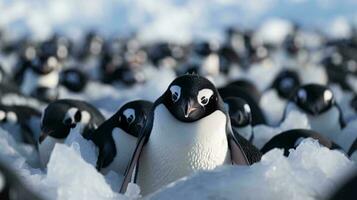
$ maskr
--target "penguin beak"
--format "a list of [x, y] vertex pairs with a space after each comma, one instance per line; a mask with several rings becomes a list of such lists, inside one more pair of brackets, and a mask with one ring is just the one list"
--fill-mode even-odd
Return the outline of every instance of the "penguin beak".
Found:
[[192, 112], [193, 112], [198, 108], [193, 107], [194, 102], [191, 100], [190, 100], [186, 103], [184, 113], [185, 118], [188, 118]]

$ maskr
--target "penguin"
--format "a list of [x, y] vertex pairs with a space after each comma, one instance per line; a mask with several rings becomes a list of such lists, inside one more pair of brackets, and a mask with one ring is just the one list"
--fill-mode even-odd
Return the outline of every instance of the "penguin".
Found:
[[131, 180], [139, 185], [144, 195], [155, 191], [165, 185], [178, 179], [189, 175], [198, 170], [209, 170], [221, 165], [230, 164], [248, 165], [250, 164], [240, 145], [235, 138], [231, 127], [229, 115], [224, 106], [224, 104], [215, 86], [208, 79], [195, 75], [185, 75], [177, 78], [172, 82], [162, 96], [157, 99], [154, 104], [147, 123], [142, 132], [130, 164], [128, 168], [120, 191], [125, 193], [127, 185]]
[[53, 56], [49, 57], [42, 57], [36, 58], [32, 60], [30, 66], [25, 66], [26, 68], [23, 73], [23, 79], [20, 87], [23, 94], [32, 96], [38, 98], [47, 102], [53, 101], [53, 98], [57, 98], [58, 96], [59, 75], [61, 68], [60, 64], [56, 57]]
[[233, 97], [228, 98], [224, 99], [225, 104], [229, 112], [230, 119], [233, 132], [235, 137], [246, 155], [248, 160], [251, 164], [260, 161], [262, 155], [258, 148], [255, 147], [251, 142], [254, 136], [253, 133], [253, 128], [251, 124], [252, 120], [250, 108], [248, 103], [241, 98]]
[[333, 141], [337, 139], [338, 135], [345, 126], [341, 109], [336, 102], [332, 90], [326, 86], [318, 84], [307, 84], [298, 88], [290, 100], [285, 110], [284, 117], [292, 110], [297, 110], [307, 115], [311, 129], [318, 132], [322, 134], [326, 137]]
[[56, 143], [63, 143], [67, 137], [71, 132], [78, 131], [86, 139], [90, 139], [92, 134], [96, 128], [100, 126], [105, 120], [104, 116], [94, 107], [88, 103], [78, 100], [65, 99], [61, 99], [51, 103], [46, 107], [42, 115], [41, 126], [41, 133], [38, 143], [39, 153], [41, 162], [45, 166], [49, 159], [51, 153]]
[[224, 99], [230, 97], [238, 97], [244, 99], [249, 105], [251, 109], [252, 117], [252, 124], [253, 126], [261, 124], [265, 124], [267, 123], [263, 112], [259, 106], [259, 101], [257, 101], [256, 97], [249, 92], [245, 89], [233, 84], [231, 84], [219, 89], [218, 89], [220, 96]]
[[279, 148], [284, 150], [284, 156], [288, 156], [289, 154], [289, 150], [295, 148], [300, 144], [303, 139], [308, 138], [312, 138], [318, 140], [319, 143], [324, 146], [330, 149], [336, 149], [341, 150], [341, 147], [325, 137], [317, 132], [313, 131], [314, 130], [302, 129], [294, 129], [286, 131], [285, 131], [275, 136], [271, 139], [262, 147], [261, 152], [264, 154], [271, 150], [275, 148]]
[[248, 80], [242, 79], [238, 79], [229, 83], [227, 86], [233, 85], [239, 87], [239, 88], [247, 93], [248, 93], [253, 97], [256, 102], [259, 102], [262, 95], [258, 88], [257, 88], [255, 84]]
[[243, 99], [236, 97], [229, 97], [224, 99], [225, 104], [228, 108], [230, 119], [232, 127], [233, 130], [238, 133], [248, 141], [252, 141], [254, 136], [253, 137], [252, 117], [251, 110], [249, 104]]
[[350, 105], [357, 114], [357, 95], [356, 93], [352, 99], [351, 98]]
[[97, 162], [97, 170], [106, 173], [111, 170], [115, 171], [123, 175], [135, 149], [138, 137], [147, 120], [151, 110], [153, 103], [145, 100], [135, 100], [137, 101], [132, 101], [125, 104], [112, 116], [96, 129], [92, 136], [93, 141], [99, 149], [99, 154]]
[[37, 140], [39, 136], [39, 130], [41, 115], [40, 111], [30, 107], [21, 105], [10, 105], [12, 106], [0, 104], [0, 126], [7, 131], [12, 134], [16, 141], [31, 144], [35, 146], [37, 145]]
[[347, 154], [350, 158], [351, 159], [355, 161], [357, 161], [357, 139], [355, 139], [348, 151]]
[[22, 182], [23, 178], [16, 174], [16, 173], [5, 161], [1, 160], [0, 163], [0, 199], [5, 200], [29, 199], [34, 200], [42, 200], [43, 198], [39, 195], [33, 191], [28, 188], [25, 183]]
[[68, 68], [70, 69], [63, 70], [60, 75], [60, 84], [64, 86], [69, 90], [73, 92], [77, 92], [77, 93], [82, 91], [85, 89], [88, 82], [88, 78], [86, 74], [80, 70], [79, 70], [75, 68]]
[[331, 200], [354, 200], [356, 199], [357, 191], [356, 193], [357, 181], [357, 174], [354, 170], [354, 172], [355, 173], [350, 176], [345, 176], [348, 177], [348, 180], [345, 180], [337, 189], [328, 199]]
[[286, 100], [290, 99], [290, 98], [294, 93], [297, 88], [301, 85], [301, 81], [299, 77], [298, 73], [292, 70], [282, 70], [276, 77], [273, 82], [271, 86], [271, 88], [275, 90], [280, 98]]

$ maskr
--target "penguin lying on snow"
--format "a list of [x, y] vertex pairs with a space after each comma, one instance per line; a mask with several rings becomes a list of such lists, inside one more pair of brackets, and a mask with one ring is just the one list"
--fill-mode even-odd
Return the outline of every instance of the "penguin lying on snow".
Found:
[[10, 106], [0, 104], [0, 126], [14, 136], [15, 139], [20, 142], [23, 142], [35, 145], [37, 144], [39, 130], [37, 129], [40, 125], [41, 112], [37, 110], [30, 107], [18, 105], [14, 105]]
[[234, 137], [231, 127], [228, 113], [224, 107], [224, 104], [218, 92], [212, 83], [206, 79], [202, 77], [194, 75], [185, 75], [175, 79], [169, 86], [165, 92], [155, 103], [150, 114], [148, 121], [140, 137], [133, 157], [126, 174], [121, 190], [121, 193], [125, 191], [128, 183], [134, 178], [133, 181], [139, 184], [144, 195], [155, 191], [165, 185], [199, 170], [209, 170], [221, 165], [228, 164], [235, 164], [248, 165], [250, 164], [240, 145]]
[[111, 117], [102, 124], [98, 128], [93, 134], [92, 140], [99, 149], [99, 155], [97, 163], [97, 169], [105, 173], [110, 170], [116, 171], [121, 174], [125, 173], [126, 168], [129, 163], [136, 146], [137, 139], [145, 124], [152, 106], [152, 102], [141, 100], [129, 102], [124, 105]]
[[288, 105], [285, 111], [285, 115], [292, 110], [297, 110], [301, 111], [307, 115], [310, 124], [312, 129], [322, 134], [332, 140], [335, 140], [341, 130], [345, 125], [343, 118], [342, 112], [340, 108], [337, 104], [334, 97], [332, 90], [325, 86], [317, 84], [309, 84], [302, 86], [296, 91]]
[[305, 129], [293, 129], [291, 130], [285, 131], [273, 137], [270, 141], [265, 144], [261, 151], [264, 154], [271, 150], [275, 148], [280, 148], [284, 150], [284, 155], [287, 156], [289, 155], [289, 150], [295, 148], [300, 144], [303, 139], [308, 138], [312, 138], [318, 140], [319, 143], [324, 146], [330, 149], [342, 149], [338, 145], [334, 143], [320, 134], [314, 131]]
[[51, 153], [56, 143], [63, 143], [64, 141], [71, 132], [78, 129], [84, 138], [89, 139], [96, 128], [104, 122], [105, 118], [96, 108], [89, 104], [83, 101], [76, 100], [62, 99], [49, 104], [45, 110], [42, 116], [41, 129], [41, 135], [39, 139], [39, 152], [41, 161], [44, 166], [47, 163]]

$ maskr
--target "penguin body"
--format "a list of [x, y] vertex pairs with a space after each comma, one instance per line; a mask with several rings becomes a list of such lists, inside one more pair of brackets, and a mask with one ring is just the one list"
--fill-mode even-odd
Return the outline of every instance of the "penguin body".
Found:
[[285, 131], [275, 136], [266, 143], [260, 151], [264, 154], [271, 150], [275, 148], [280, 148], [284, 150], [284, 155], [287, 156], [289, 155], [289, 150], [297, 147], [303, 139], [308, 138], [312, 138], [318, 140], [319, 143], [324, 146], [330, 149], [342, 149], [338, 145], [334, 143], [322, 135], [314, 131], [305, 129], [294, 129], [286, 131]]
[[126, 168], [129, 163], [136, 146], [138, 136], [145, 124], [152, 106], [151, 102], [142, 100], [130, 101], [124, 105], [111, 117], [102, 124], [93, 134], [92, 140], [99, 149], [99, 155], [97, 163], [97, 169], [105, 173], [111, 170], [115, 171], [121, 174], [125, 173]]
[[334, 141], [338, 136], [345, 124], [343, 120], [342, 112], [340, 108], [337, 104], [334, 98], [333, 92], [327, 87], [322, 85], [316, 84], [308, 84], [302, 86], [296, 90], [292, 98], [285, 111], [285, 116], [291, 110], [298, 110], [306, 114], [312, 129], [322, 134], [328, 138]]
[[41, 161], [44, 166], [47, 163], [53, 148], [56, 143], [63, 143], [67, 136], [73, 131], [78, 131], [84, 138], [89, 139], [96, 128], [104, 122], [105, 118], [96, 108], [89, 104], [83, 101], [66, 99], [61, 99], [49, 104], [45, 110], [42, 116], [41, 127], [41, 135], [39, 139], [39, 152]]
[[207, 79], [194, 75], [187, 75], [176, 78], [170, 85], [164, 94], [155, 102], [148, 122], [143, 130], [142, 138], [140, 138], [131, 163], [126, 173], [121, 192], [125, 191], [127, 185], [132, 178], [139, 184], [142, 190], [143, 194], [148, 194], [171, 182], [200, 170], [209, 170], [221, 165], [234, 163], [237, 164], [248, 165], [249, 163], [242, 149], [237, 141], [234, 137], [230, 124], [229, 117], [224, 107], [224, 104], [214, 86]]
[[357, 177], [356, 172], [353, 173], [356, 173], [351, 175], [353, 176], [345, 176], [348, 177], [348, 180], [344, 181], [344, 183], [330, 196], [329, 200], [352, 200], [356, 199], [356, 193], [357, 181]]

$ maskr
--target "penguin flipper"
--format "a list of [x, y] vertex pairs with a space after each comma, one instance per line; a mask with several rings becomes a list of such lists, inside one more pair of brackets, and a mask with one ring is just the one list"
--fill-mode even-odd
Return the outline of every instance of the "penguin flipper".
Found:
[[145, 144], [146, 138], [147, 137], [141, 137], [135, 150], [133, 156], [129, 165], [126, 171], [124, 179], [120, 189], [120, 193], [125, 193], [125, 192], [127, 189], [129, 183], [131, 182], [135, 182], [137, 172], [137, 168], [140, 156], [140, 155]]
[[262, 153], [252, 144], [238, 133], [234, 132], [235, 133], [234, 135], [241, 146], [250, 164], [252, 164], [260, 161], [262, 156]]
[[238, 165], [249, 165], [251, 164], [248, 160], [241, 146], [240, 145], [233, 136], [234, 135], [228, 135], [227, 138], [229, 147], [231, 154], [231, 159], [233, 164]]

